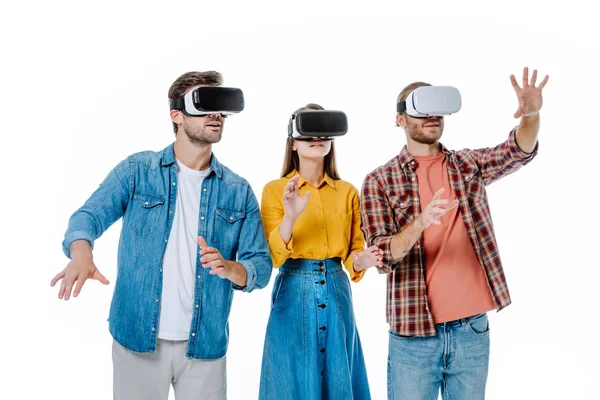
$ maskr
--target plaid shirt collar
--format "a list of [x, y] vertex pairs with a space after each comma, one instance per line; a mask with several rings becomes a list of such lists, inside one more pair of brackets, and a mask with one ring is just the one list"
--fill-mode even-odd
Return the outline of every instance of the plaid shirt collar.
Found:
[[[414, 170], [418, 166], [418, 162], [414, 159], [413, 155], [409, 151], [407, 145], [404, 145], [402, 149], [397, 157], [398, 162], [401, 168], [404, 170], [407, 168]], [[440, 150], [447, 155], [450, 155], [451, 153], [443, 144], [438, 142], [440, 147]]]

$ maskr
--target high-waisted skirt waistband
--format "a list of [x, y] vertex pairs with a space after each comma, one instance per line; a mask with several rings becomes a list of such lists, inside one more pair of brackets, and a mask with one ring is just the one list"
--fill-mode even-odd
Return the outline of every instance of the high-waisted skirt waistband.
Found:
[[338, 256], [334, 258], [324, 259], [288, 259], [280, 268], [281, 273], [303, 274], [324, 273], [335, 273], [343, 270], [341, 260]]

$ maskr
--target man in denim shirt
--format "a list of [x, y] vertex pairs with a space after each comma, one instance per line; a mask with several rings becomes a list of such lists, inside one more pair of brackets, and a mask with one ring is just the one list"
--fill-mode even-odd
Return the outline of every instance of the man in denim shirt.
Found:
[[[225, 357], [228, 341], [228, 321], [234, 289], [248, 292], [268, 285], [272, 264], [256, 198], [248, 182], [218, 162], [212, 151], [212, 144], [220, 141], [225, 117], [219, 113], [192, 117], [174, 108], [170, 113], [176, 136], [175, 142], [160, 152], [146, 151], [131, 155], [116, 166], [82, 207], [71, 216], [62, 249], [71, 260], [67, 267], [52, 280], [52, 286], [62, 279], [58, 297], [68, 300], [72, 292], [77, 296], [86, 280], [93, 279], [109, 284], [93, 263], [92, 250], [95, 240], [119, 218], [124, 217], [119, 245], [117, 278], [109, 315], [109, 328], [113, 337], [114, 399], [166, 400], [172, 383], [177, 399], [226, 399], [226, 368]], [[168, 90], [171, 104], [190, 90], [203, 86], [220, 86], [223, 78], [218, 72], [211, 71], [183, 73]]]

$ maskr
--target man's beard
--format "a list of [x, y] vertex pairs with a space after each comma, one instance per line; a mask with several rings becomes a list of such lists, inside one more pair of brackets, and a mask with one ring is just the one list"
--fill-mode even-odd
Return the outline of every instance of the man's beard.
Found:
[[410, 137], [413, 141], [419, 143], [429, 145], [435, 144], [438, 141], [439, 137], [435, 137], [429, 136], [425, 134], [422, 127], [419, 127], [416, 123], [409, 126], [408, 132]]
[[219, 142], [221, 139], [223, 128], [222, 124], [216, 137], [214, 133], [209, 131], [210, 128], [206, 127], [202, 128], [197, 128], [193, 129], [184, 120], [183, 124], [184, 130], [189, 139], [192, 144], [202, 146], [206, 146], [215, 143]]

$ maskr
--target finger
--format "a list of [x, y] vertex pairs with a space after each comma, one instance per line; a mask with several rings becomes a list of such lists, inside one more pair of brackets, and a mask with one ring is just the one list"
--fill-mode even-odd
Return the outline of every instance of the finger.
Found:
[[530, 85], [534, 87], [537, 79], [537, 69], [534, 69], [532, 75]]
[[202, 256], [204, 256], [208, 254], [219, 254], [218, 249], [211, 247], [206, 247], [208, 248], [201, 249], [198, 253]]
[[433, 196], [433, 200], [439, 200], [441, 196], [445, 189], [444, 188], [437, 189], [439, 190], [435, 192]]
[[307, 190], [304, 196], [305, 197], [302, 197], [303, 200], [308, 201], [310, 197], [311, 191], [309, 190]]
[[206, 263], [204, 263], [201, 265], [205, 268], [209, 268], [213, 269], [222, 268], [224, 267], [224, 263], [222, 259], [220, 259]]
[[518, 95], [521, 88], [520, 87], [518, 84], [516, 79], [514, 75], [511, 75], [510, 78], [512, 85], [514, 89], [517, 94]]
[[73, 293], [73, 296], [76, 297], [78, 296], [80, 292], [82, 287], [87, 279], [83, 276], [82, 276], [77, 280], [76, 284], [75, 289]]
[[60, 285], [58, 297], [59, 299], [63, 299], [65, 291], [66, 283], [66, 276], [61, 282], [61, 287]]
[[449, 211], [454, 208], [459, 204], [459, 201], [457, 200], [453, 200], [452, 202], [447, 205], [443, 207], [441, 207], [447, 211]]
[[547, 83], [549, 78], [549, 77], [547, 74], [544, 79], [542, 81], [538, 87], [539, 89], [543, 89]]
[[198, 244], [201, 249], [203, 249], [209, 247], [206, 241], [202, 236], [198, 236]]
[[446, 199], [440, 199], [438, 200], [434, 200], [429, 203], [431, 206], [435, 206], [447, 204], [448, 202], [448, 200]]
[[100, 270], [96, 269], [93, 274], [91, 278], [97, 280], [102, 283], [102, 284], [107, 285], [110, 283], [107, 278], [102, 275], [99, 271]]
[[221, 277], [219, 274], [222, 273], [224, 273], [224, 268], [222, 267], [218, 268], [209, 270], [209, 274], [214, 275], [219, 275]]
[[432, 221], [432, 224], [439, 225], [442, 223], [438, 220], [436, 219]]
[[63, 279], [65, 275], [65, 270], [63, 270], [54, 277], [51, 281], [50, 285], [52, 288], [56, 284], [58, 280]]
[[523, 113], [521, 109], [520, 110], [520, 106], [514, 114], [514, 118], [519, 118], [521, 117]]
[[200, 261], [203, 263], [208, 263], [216, 260], [220, 257], [219, 256], [217, 253], [213, 252], [212, 253], [208, 253], [204, 255], [200, 258]]
[[528, 74], [529, 72], [528, 67], [525, 67], [523, 70], [523, 86], [524, 88], [528, 86]]
[[64, 300], [69, 300], [73, 288], [73, 284], [79, 279], [79, 276], [76, 276], [72, 279], [70, 279], [66, 280], [64, 298]]

